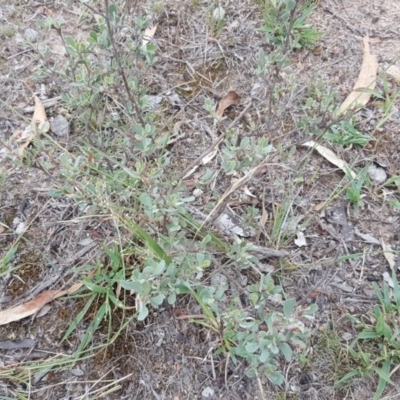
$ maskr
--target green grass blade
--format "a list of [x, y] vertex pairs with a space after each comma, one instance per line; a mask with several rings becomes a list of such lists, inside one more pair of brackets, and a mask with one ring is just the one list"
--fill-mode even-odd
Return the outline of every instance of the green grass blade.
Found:
[[392, 360], [390, 359], [388, 360], [387, 360], [383, 363], [382, 368], [375, 367], [374, 370], [379, 376], [379, 381], [377, 389], [374, 395], [374, 400], [379, 400], [387, 384], [388, 383], [389, 383], [395, 386], [395, 383], [391, 380], [389, 376], [390, 372], [390, 367]]
[[92, 322], [85, 333], [79, 346], [76, 352], [76, 356], [79, 356], [81, 352], [85, 349], [89, 342], [93, 337], [93, 335], [96, 331], [104, 317], [106, 313], [108, 306], [109, 306], [107, 302], [104, 302], [97, 312]]
[[61, 343], [69, 337], [71, 333], [75, 330], [77, 326], [81, 321], [85, 315], [86, 315], [88, 310], [92, 304], [97, 295], [93, 294], [89, 299], [82, 310], [78, 314], [73, 322], [63, 337], [61, 341]]

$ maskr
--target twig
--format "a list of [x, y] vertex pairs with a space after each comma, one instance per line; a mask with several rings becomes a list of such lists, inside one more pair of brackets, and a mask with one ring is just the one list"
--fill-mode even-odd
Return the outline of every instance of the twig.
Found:
[[[279, 77], [280, 67], [275, 63], [272, 68], [268, 94], [268, 113], [267, 118], [269, 126], [272, 126], [274, 122], [272, 113], [273, 105], [273, 96]], [[286, 55], [290, 50], [290, 39], [291, 33], [293, 26], [298, 5], [299, 5], [301, 0], [297, 0], [295, 6], [291, 11], [290, 16], [290, 21], [287, 27], [286, 32], [286, 36], [285, 41], [282, 47], [282, 55]]]
[[364, 35], [358, 29], [354, 29], [348, 24], [344, 18], [338, 15], [337, 14], [326, 7], [323, 7], [323, 10], [331, 15], [338, 20], [344, 24], [346, 28], [354, 34], [358, 36], [363, 37]]
[[229, 363], [230, 355], [228, 352], [226, 356], [225, 371], [224, 375], [225, 381], [225, 385], [227, 385], [228, 375], [228, 367]]
[[141, 110], [137, 102], [134, 98], [128, 84], [126, 76], [120, 60], [119, 53], [115, 43], [113, 34], [110, 22], [109, 11], [109, 0], [103, 0], [106, 8], [106, 18], [105, 18], [109, 35], [113, 50], [113, 54], [118, 66], [119, 71], [123, 81], [125, 89], [127, 93], [128, 97], [134, 108], [141, 125], [144, 128], [146, 124], [144, 120], [142, 115]]
[[216, 380], [216, 376], [214, 363], [213, 356], [213, 350], [215, 349], [211, 348], [210, 351], [210, 358], [211, 362], [212, 370], [213, 379]]
[[244, 176], [231, 185], [225, 192], [218, 201], [215, 207], [211, 211], [199, 229], [203, 228], [206, 223], [211, 223], [220, 215], [223, 210], [230, 195], [240, 187], [247, 183], [259, 170], [267, 164], [265, 161], [264, 161], [252, 169]]
[[[189, 172], [193, 173], [197, 168], [200, 164], [205, 156], [206, 156], [213, 151], [215, 147], [222, 143], [225, 139], [225, 135], [222, 135], [214, 141], [208, 149], [207, 149], [188, 166], [180, 176], [180, 180], [181, 179], [190, 175]], [[248, 110], [250, 108], [251, 104], [250, 102], [235, 119], [231, 122], [227, 128], [227, 130], [231, 128], [236, 125], [236, 124], [243, 116]]]
[[303, 305], [307, 300], [310, 295], [311, 294], [324, 282], [331, 271], [333, 266], [335, 265], [339, 257], [338, 252], [335, 257], [331, 263], [327, 266], [326, 270], [323, 275], [313, 287], [308, 292], [305, 296], [296, 303], [299, 307], [299, 305]]
[[[55, 106], [60, 99], [61, 101], [61, 96], [57, 96], [55, 97], [43, 100], [42, 101], [44, 108], [49, 108]], [[24, 114], [25, 113], [30, 113], [34, 112], [35, 108], [35, 106], [27, 106], [22, 110]]]
[[261, 381], [258, 373], [256, 369], [255, 371], [255, 374], [257, 379], [257, 383], [259, 388], [262, 400], [266, 400], [266, 397], [265, 397], [263, 388], [262, 383]]
[[290, 21], [288, 27], [287, 26], [286, 36], [284, 44], [282, 48], [282, 53], [284, 54], [288, 51], [291, 33], [293, 26], [295, 17], [297, 10], [298, 7], [301, 1], [302, 0], [297, 0], [295, 5], [290, 14]]

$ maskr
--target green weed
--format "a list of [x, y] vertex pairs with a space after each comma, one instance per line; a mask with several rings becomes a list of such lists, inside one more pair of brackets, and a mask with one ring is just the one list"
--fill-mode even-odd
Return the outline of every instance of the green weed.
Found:
[[211, 37], [216, 38], [224, 27], [226, 23], [225, 15], [226, 13], [224, 8], [220, 5], [215, 5], [213, 1], [212, 3], [208, 5], [207, 25], [209, 29]]
[[248, 310], [240, 308], [240, 298], [233, 298], [228, 309], [222, 313], [216, 305], [215, 299], [226, 299], [223, 291], [218, 294], [213, 287], [203, 287], [192, 293], [195, 298], [202, 308], [204, 314], [204, 318], [196, 322], [215, 330], [220, 336], [221, 345], [218, 351], [227, 354], [236, 364], [239, 357], [245, 359], [248, 365], [246, 373], [250, 378], [259, 375], [266, 375], [270, 381], [277, 385], [281, 385], [284, 380], [284, 376], [278, 368], [278, 357], [283, 356], [288, 363], [292, 360], [292, 346], [298, 350], [306, 348], [305, 340], [309, 339], [309, 332], [299, 320], [300, 317], [311, 318], [317, 308], [316, 304], [305, 310], [300, 310], [293, 299], [289, 299], [282, 302], [282, 312], [267, 311], [266, 306], [270, 297], [275, 297], [280, 294], [281, 288], [275, 285], [270, 275], [262, 275], [259, 281], [247, 288], [252, 309], [257, 313], [251, 317]]
[[[368, 171], [366, 167], [358, 176], [354, 178], [350, 178], [350, 184], [346, 190], [346, 197], [352, 205], [356, 214], [359, 212], [359, 208], [364, 206], [364, 201], [362, 200], [363, 196], [362, 193], [362, 189], [365, 185], [369, 183], [369, 180], [367, 174]], [[347, 174], [349, 177], [351, 175]]]
[[264, 25], [259, 30], [265, 34], [267, 40], [278, 48], [284, 47], [286, 42], [289, 41], [289, 49], [296, 50], [303, 48], [313, 49], [316, 42], [323, 34], [317, 31], [306, 24], [306, 20], [314, 9], [315, 5], [310, 1], [303, 3], [293, 0], [258, 0], [263, 15]]
[[396, 274], [393, 272], [392, 277], [393, 286], [391, 289], [385, 281], [381, 290], [375, 281], [373, 284], [374, 290], [379, 300], [379, 304], [375, 305], [372, 310], [372, 314], [360, 320], [358, 320], [352, 316], [349, 317], [357, 324], [357, 328], [362, 330], [348, 348], [349, 353], [359, 366], [344, 376], [338, 383], [339, 386], [352, 378], [359, 376], [377, 376], [379, 380], [373, 400], [378, 400], [381, 396], [387, 384], [395, 385], [390, 377], [398, 367], [400, 360], [400, 347], [399, 336], [400, 332], [398, 324], [400, 312], [400, 289]]

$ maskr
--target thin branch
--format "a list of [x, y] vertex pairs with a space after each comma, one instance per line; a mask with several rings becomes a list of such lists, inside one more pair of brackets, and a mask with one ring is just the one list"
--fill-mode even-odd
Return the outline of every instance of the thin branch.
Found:
[[106, 16], [105, 18], [109, 35], [113, 50], [113, 54], [118, 66], [119, 71], [123, 81], [125, 89], [127, 93], [129, 100], [133, 106], [141, 124], [144, 129], [146, 124], [144, 120], [142, 115], [141, 110], [137, 102], [134, 98], [131, 90], [129, 87], [127, 79], [123, 68], [121, 62], [119, 53], [115, 43], [111, 25], [110, 23], [109, 10], [109, 0], [103, 0], [106, 8]]
[[290, 51], [289, 45], [290, 43], [290, 39], [293, 26], [297, 9], [301, 1], [302, 0], [297, 0], [297, 1], [294, 8], [291, 10], [290, 17], [290, 21], [286, 31], [286, 35], [285, 42], [282, 49], [282, 53], [284, 54], [289, 51]]

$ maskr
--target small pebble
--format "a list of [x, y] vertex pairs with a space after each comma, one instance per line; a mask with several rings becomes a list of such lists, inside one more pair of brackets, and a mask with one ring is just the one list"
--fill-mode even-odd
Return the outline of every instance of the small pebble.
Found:
[[79, 377], [84, 375], [84, 371], [83, 371], [79, 368], [73, 368], [75, 369], [71, 369], [70, 372], [75, 376]]
[[376, 184], [380, 184], [384, 183], [387, 179], [387, 175], [384, 169], [374, 164], [371, 164], [368, 169], [368, 175], [372, 181]]
[[51, 131], [56, 135], [60, 137], [68, 137], [70, 133], [70, 127], [69, 123], [66, 119], [66, 118], [60, 115], [58, 115], [51, 121], [50, 125]]
[[200, 197], [203, 193], [204, 192], [200, 189], [195, 189], [193, 192], [193, 196], [197, 198], [198, 197]]
[[33, 29], [29, 28], [27, 28], [24, 32], [24, 36], [25, 40], [26, 40], [32, 43], [36, 42], [38, 38], [38, 32]]
[[149, 109], [150, 108], [154, 110], [158, 109], [163, 99], [163, 97], [161, 96], [149, 95], [147, 96], [148, 102]]
[[221, 21], [223, 20], [225, 15], [225, 11], [222, 7], [218, 6], [214, 11], [213, 13], [213, 17], [215, 21]]
[[211, 388], [210, 387], [206, 387], [202, 392], [202, 397], [205, 399], [211, 398], [214, 394], [214, 390]]
[[344, 332], [346, 333], [343, 333], [342, 338], [346, 341], [350, 341], [353, 337], [354, 336], [350, 333], [348, 332]]
[[24, 222], [20, 222], [15, 229], [15, 232], [18, 234], [23, 234], [26, 230], [27, 228]]
[[211, 284], [213, 287], [220, 286], [228, 286], [228, 281], [227, 277], [223, 274], [219, 273], [215, 273], [217, 274], [212, 275], [211, 280]]

